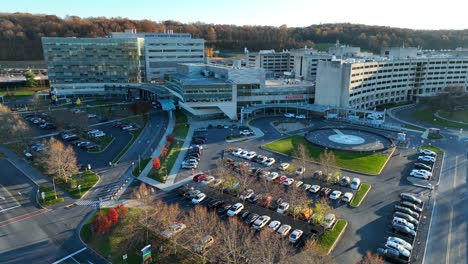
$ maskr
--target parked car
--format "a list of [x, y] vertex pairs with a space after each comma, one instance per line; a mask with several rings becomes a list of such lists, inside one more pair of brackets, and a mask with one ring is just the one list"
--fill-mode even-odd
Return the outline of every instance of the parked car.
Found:
[[199, 193], [199, 194], [195, 196], [192, 200], [192, 204], [198, 204], [203, 201], [206, 197], [206, 194], [202, 193]]
[[290, 207], [289, 203], [285, 202], [283, 202], [277, 207], [279, 208], [275, 211], [280, 214], [284, 214], [289, 208]]
[[178, 190], [179, 195], [183, 196], [188, 192], [194, 190], [194, 188], [193, 187], [188, 185], [186, 185], [179, 187]]
[[195, 174], [197, 175], [193, 176], [193, 181], [197, 182], [201, 182], [203, 180], [208, 177], [208, 174], [204, 173], [198, 173], [200, 174]]
[[423, 163], [416, 163], [414, 164], [415, 168], [422, 169], [429, 171], [432, 171], [432, 167], [430, 165]]
[[277, 231], [280, 226], [281, 226], [281, 222], [276, 220], [273, 221], [272, 220], [268, 226], [268, 229], [271, 231]]
[[241, 130], [240, 129], [239, 134], [244, 136], [248, 136], [252, 134], [254, 134], [249, 130]]
[[268, 158], [264, 163], [265, 166], [271, 166], [276, 162], [274, 158]]
[[182, 169], [195, 169], [199, 166], [195, 163], [188, 163], [182, 162], [182, 166], [181, 164]]
[[283, 171], [287, 169], [288, 167], [289, 169], [290, 164], [288, 163], [281, 163], [280, 166], [280, 170], [284, 170]]
[[328, 197], [332, 191], [330, 188], [324, 187], [320, 190], [320, 195], [324, 197]]
[[437, 155], [437, 153], [433, 151], [426, 149], [422, 149], [421, 148], [420, 153], [426, 156], [431, 156], [436, 157]]
[[277, 233], [279, 236], [283, 237], [287, 236], [292, 228], [290, 225], [284, 224], [282, 225], [278, 228]]
[[401, 206], [406, 207], [410, 209], [415, 212], [420, 213], [421, 213], [423, 209], [413, 203], [406, 201], [401, 201], [400, 204]]
[[353, 178], [353, 179], [350, 185], [350, 188], [356, 190], [359, 188], [360, 184], [361, 183], [359, 178]]
[[410, 252], [405, 248], [401, 245], [392, 241], [387, 241], [387, 243], [385, 245], [386, 248], [392, 248], [398, 250], [400, 254], [406, 257], [408, 257], [410, 256]]
[[415, 172], [423, 174], [429, 176], [427, 177], [431, 177], [432, 175], [432, 173], [426, 170], [422, 169], [416, 170], [418, 169], [413, 169], [412, 172]]
[[292, 243], [296, 243], [301, 237], [303, 235], [303, 231], [299, 229], [295, 229], [290, 235], [289, 237], [289, 241]]
[[295, 180], [292, 178], [287, 178], [283, 183], [283, 185], [289, 186], [294, 183]]
[[230, 153], [235, 156], [240, 156], [240, 155], [244, 150], [240, 148], [238, 148], [238, 149]]
[[221, 185], [224, 181], [223, 179], [217, 179], [208, 186], [210, 187], [217, 187]]
[[422, 200], [418, 198], [412, 194], [406, 193], [401, 193], [400, 196], [401, 199], [407, 201], [420, 205], [422, 204]]
[[395, 205], [395, 211], [401, 212], [409, 215], [417, 219], [421, 218], [419, 217], [421, 216], [417, 213], [406, 207], [404, 207], [399, 205]]
[[240, 199], [245, 201], [247, 199], [253, 196], [251, 195], [254, 195], [254, 191], [251, 189], [247, 189], [249, 190], [245, 190], [240, 196]]
[[230, 204], [226, 204], [222, 206], [217, 209], [216, 213], [221, 216], [225, 214], [227, 214], [225, 213], [229, 211], [228, 210], [233, 206]]
[[215, 209], [219, 208], [224, 205], [224, 201], [222, 200], [214, 200], [212, 201], [207, 204], [207, 208], [210, 209]]
[[281, 184], [287, 180], [289, 178], [285, 175], [282, 175], [279, 179], [279, 183]]
[[321, 188], [319, 185], [312, 185], [310, 188], [309, 192], [315, 194], [319, 192]]
[[347, 192], [343, 195], [342, 200], [343, 201], [349, 203], [350, 203], [354, 195], [354, 194], [350, 192]]
[[349, 177], [347, 176], [343, 176], [340, 181], [340, 185], [345, 187], [349, 185], [350, 185], [351, 181]]
[[207, 185], [215, 181], [215, 177], [213, 176], [209, 176], [203, 180], [202, 181], [201, 183], [205, 185]]
[[249, 198], [246, 200], [250, 203], [255, 204], [258, 200], [262, 198], [264, 196], [261, 194], [255, 194], [253, 195]]
[[396, 237], [389, 237], [388, 236], [387, 241], [390, 241], [401, 245], [406, 249], [410, 251], [413, 249], [412, 245], [403, 239]]
[[419, 225], [419, 221], [412, 216], [406, 213], [401, 212], [397, 211], [392, 215], [395, 217], [399, 217], [405, 219], [409, 222], [416, 226], [418, 226]]
[[260, 216], [253, 224], [252, 227], [257, 230], [260, 230], [266, 225], [270, 222], [271, 218], [269, 216], [265, 215], [262, 215], [264, 216]]
[[336, 221], [336, 216], [334, 214], [330, 213], [325, 216], [324, 221], [321, 225], [326, 228], [329, 229], [331, 229], [335, 223]]
[[305, 167], [298, 167], [296, 170], [295, 174], [301, 176], [305, 173], [306, 170]]
[[266, 180], [268, 181], [272, 181], [276, 180], [279, 176], [280, 175], [276, 172], [272, 172], [269, 176], [268, 175]]
[[169, 239], [186, 228], [186, 225], [182, 223], [174, 223], [176, 224], [171, 224], [168, 229], [161, 232], [161, 236], [167, 239]]
[[307, 117], [304, 115], [296, 115], [295, 118], [300, 119], [304, 119]]
[[295, 116], [295, 114], [291, 113], [285, 113], [284, 116], [288, 118], [294, 118]]
[[397, 217], [394, 217], [392, 221], [392, 224], [398, 224], [406, 226], [413, 230], [415, 230], [415, 226], [411, 223], [409, 222], [405, 219]]
[[435, 157], [429, 156], [420, 156], [419, 155], [418, 160], [422, 160], [422, 161], [434, 163], [435, 161]]
[[275, 198], [277, 199], [273, 199], [273, 200], [268, 206], [268, 208], [275, 211], [278, 207], [283, 201], [284, 200], [280, 197]]
[[245, 218], [244, 223], [250, 226], [260, 217], [259, 214], [253, 213], [249, 213], [249, 215]]
[[197, 189], [193, 190], [192, 190], [185, 193], [184, 197], [187, 199], [192, 199], [196, 196], [202, 192], [199, 190], [195, 190]]
[[256, 162], [260, 164], [267, 165], [265, 166], [270, 166], [275, 162], [274, 159], [275, 158], [269, 158], [265, 156], [257, 156], [257, 158]]
[[309, 191], [312, 185], [310, 184], [303, 184], [301, 187], [302, 190], [306, 192]]
[[238, 203], [234, 204], [227, 212], [227, 215], [230, 216], [234, 216], [238, 214], [238, 213], [244, 209], [244, 205], [240, 203]]
[[341, 196], [342, 192], [338, 190], [334, 190], [329, 196], [330, 199], [333, 200], [338, 200]]
[[415, 231], [404, 225], [396, 224], [392, 224], [392, 228], [395, 230], [405, 234], [409, 236], [414, 237], [416, 236], [416, 231]]
[[300, 188], [304, 183], [303, 181], [297, 181], [295, 185], [296, 188]]
[[260, 206], [265, 207], [269, 206], [272, 201], [273, 201], [273, 197], [271, 195], [265, 194], [267, 195], [263, 195], [259, 200], [258, 198], [257, 204]]
[[409, 176], [421, 179], [428, 180], [430, 176], [429, 176], [426, 174], [419, 171], [412, 171], [409, 175]]

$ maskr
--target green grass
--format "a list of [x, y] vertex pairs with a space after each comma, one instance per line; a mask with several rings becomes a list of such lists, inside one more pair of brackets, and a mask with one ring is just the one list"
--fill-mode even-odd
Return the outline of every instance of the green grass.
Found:
[[133, 144], [136, 140], [140, 134], [142, 130], [140, 129], [132, 131], [130, 133], [132, 136], [131, 140], [129, 142], [121, 152], [113, 159], [112, 163], [117, 163], [120, 159], [128, 150]]
[[[337, 165], [342, 168], [368, 174], [378, 174], [388, 158], [385, 155], [377, 153], [369, 154], [364, 154], [333, 150], [337, 160]], [[305, 140], [303, 136], [295, 135], [271, 142], [262, 146], [266, 149], [284, 154], [289, 156], [293, 156], [294, 152], [300, 144], [304, 144], [309, 151], [311, 160], [318, 161], [319, 155], [325, 150], [322, 148], [311, 144]]]
[[[44, 185], [40, 185], [39, 188], [39, 195], [38, 200], [40, 204], [44, 207], [48, 207], [53, 205], [64, 201], [64, 198], [57, 194], [57, 199], [55, 199], [55, 195], [53, 187], [49, 187]], [[45, 199], [42, 199], [42, 192], [46, 193], [45, 194]]]
[[438, 154], [442, 154], [445, 152], [439, 148], [434, 146], [424, 145], [425, 146], [421, 146], [420, 149], [426, 149], [436, 152]]
[[318, 238], [318, 244], [321, 249], [326, 253], [329, 253], [332, 248], [337, 241], [338, 238], [343, 231], [347, 224], [347, 221], [343, 219], [338, 219], [333, 229], [329, 229], [325, 230], [324, 234]]
[[46, 87], [22, 87], [20, 88], [11, 88], [3, 89], [0, 91], [0, 95], [3, 96], [7, 95], [20, 96], [30, 96], [35, 94], [40, 91], [49, 89]]
[[403, 127], [409, 129], [421, 131], [425, 131], [426, 129], [421, 127], [409, 124], [404, 124]]
[[428, 139], [435, 140], [442, 139], [443, 137], [441, 134], [431, 133], [428, 134]]
[[178, 157], [181, 150], [181, 146], [183, 145], [183, 141], [179, 141], [177, 139], [171, 147], [167, 156], [165, 160], [161, 162], [161, 167], [159, 170], [155, 170], [153, 167], [148, 175], [148, 177], [149, 177], [163, 183], [166, 181], [167, 177], [170, 173], [174, 164]]
[[350, 204], [351, 206], [358, 207], [371, 188], [371, 185], [367, 183], [362, 183], [359, 188]]
[[92, 171], [84, 171], [82, 176], [80, 176], [76, 175], [72, 177], [77, 181], [77, 184], [81, 185], [81, 192], [79, 191], [77, 187], [73, 188], [70, 187], [68, 183], [66, 183], [63, 181], [56, 181], [56, 184], [66, 191], [74, 198], [80, 198], [91, 188], [98, 182], [99, 178], [99, 176]]
[[176, 122], [173, 134], [174, 137], [181, 139], [185, 139], [187, 135], [189, 129], [188, 118], [182, 110], [177, 110], [173, 113], [175, 113]]
[[458, 128], [468, 128], [468, 124], [462, 124], [445, 120], [441, 119], [435, 117], [431, 111], [427, 109], [418, 109], [411, 114], [411, 117], [417, 120], [425, 122], [430, 124], [437, 125], [445, 127]]
[[132, 175], [136, 177], [138, 177], [140, 174], [141, 173], [140, 170], [142, 171], [147, 165], [150, 162], [151, 158], [148, 158], [141, 160], [139, 164], [135, 164], [135, 166], [132, 172]]
[[328, 49], [336, 44], [332, 43], [315, 43], [313, 46], [313, 48], [319, 51], [324, 51], [328, 52]]
[[448, 119], [456, 121], [468, 123], [468, 109], [464, 110], [462, 110], [454, 112], [452, 116], [451, 116], [449, 112], [444, 111], [440, 111], [439, 114], [441, 116]]
[[115, 139], [114, 137], [108, 136], [106, 134], [106, 136], [99, 138], [98, 138], [94, 140], [97, 145], [98, 143], [98, 147], [95, 149], [89, 151], [87, 152], [94, 153], [98, 153], [104, 151]]

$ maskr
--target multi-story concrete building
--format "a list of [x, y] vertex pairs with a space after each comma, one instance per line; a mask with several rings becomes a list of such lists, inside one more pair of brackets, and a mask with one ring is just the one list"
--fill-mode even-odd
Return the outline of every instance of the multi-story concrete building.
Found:
[[442, 92], [447, 86], [459, 86], [468, 87], [468, 57], [460, 56], [434, 55], [430, 56], [417, 54], [417, 50], [413, 48], [394, 48], [381, 51], [390, 57], [380, 57], [357, 59], [338, 60], [329, 62], [320, 61], [319, 63], [315, 94], [315, 104], [345, 107], [351, 107], [361, 109], [373, 108], [380, 105], [410, 101], [416, 101], [418, 96], [425, 96]]
[[281, 52], [277, 52], [274, 50], [261, 50], [256, 53], [250, 53], [246, 54], [246, 63], [247, 67], [256, 68], [260, 68], [264, 69], [268, 77], [273, 77], [282, 76], [286, 72], [290, 72], [292, 68], [293, 62], [289, 52], [290, 51], [284, 50]]

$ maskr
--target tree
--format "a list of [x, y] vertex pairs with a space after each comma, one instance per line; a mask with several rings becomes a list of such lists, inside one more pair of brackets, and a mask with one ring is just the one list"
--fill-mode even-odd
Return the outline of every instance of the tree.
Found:
[[367, 251], [365, 256], [364, 254], [363, 258], [356, 264], [384, 264], [385, 262], [382, 256], [381, 256], [377, 254], [372, 254], [372, 252], [368, 251]]
[[79, 98], [77, 98], [75, 102], [75, 105], [79, 106], [80, 104], [81, 106], [81, 99]]
[[111, 221], [114, 225], [118, 223], [119, 215], [116, 209], [114, 208], [110, 208], [107, 214], [107, 216], [110, 222]]
[[127, 216], [128, 213], [128, 209], [124, 204], [120, 204], [115, 207], [116, 211], [117, 209], [118, 214], [121, 218]]
[[[41, 160], [46, 165], [46, 169], [47, 173], [53, 177], [57, 177], [67, 183], [69, 182], [73, 175], [78, 173], [79, 169], [77, 163], [77, 158], [72, 146], [65, 146], [61, 141], [57, 140], [52, 136], [46, 143], [46, 148], [43, 153]], [[72, 182], [72, 187], [74, 187]]]
[[38, 85], [37, 81], [35, 79], [36, 75], [31, 71], [33, 70], [30, 70], [25, 73], [26, 82], [26, 86], [29, 87], [34, 87]]
[[16, 112], [12, 112], [9, 108], [2, 104], [0, 104], [0, 143], [8, 143], [13, 142], [18, 145], [22, 146], [26, 145], [33, 133], [22, 117]]
[[[298, 158], [298, 162], [297, 162], [301, 167], [305, 168], [307, 163], [307, 160], [310, 159], [310, 153], [309, 151], [304, 144], [300, 143], [295, 151], [294, 156]], [[305, 173], [302, 174], [302, 179], [304, 179], [305, 175]]]
[[151, 110], [151, 106], [148, 102], [144, 101], [136, 101], [138, 102], [133, 102], [129, 107], [131, 112], [135, 115], [145, 114], [149, 112]]
[[165, 159], [168, 153], [168, 148], [165, 146], [164, 146], [161, 151], [160, 157], [163, 159]]
[[159, 170], [161, 167], [161, 165], [159, 157], [155, 157], [153, 160], [153, 167], [154, 169]]
[[109, 230], [111, 226], [111, 222], [108, 218], [104, 213], [99, 212], [93, 217], [92, 222], [93, 231], [100, 234], [104, 234]]
[[312, 219], [312, 221], [316, 224], [321, 224], [324, 222], [325, 218], [326, 215], [332, 211], [332, 209], [330, 205], [328, 203], [326, 198], [324, 197], [315, 203], [313, 210], [314, 214], [314, 216]]
[[335, 176], [334, 175], [337, 171], [338, 169], [337, 164], [336, 157], [333, 152], [333, 151], [326, 150], [319, 154], [319, 160], [323, 172], [323, 176], [328, 183], [332, 182]]

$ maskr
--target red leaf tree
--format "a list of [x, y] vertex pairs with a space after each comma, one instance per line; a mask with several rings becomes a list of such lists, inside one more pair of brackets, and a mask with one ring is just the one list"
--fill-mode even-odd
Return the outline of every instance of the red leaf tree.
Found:
[[118, 223], [119, 214], [118, 213], [116, 209], [115, 208], [111, 208], [111, 210], [110, 208], [107, 214], [107, 219], [108, 217], [109, 221], [113, 223], [114, 225]]
[[159, 170], [161, 167], [161, 165], [159, 157], [155, 157], [153, 161], [153, 168], [156, 168], [154, 169]]
[[125, 217], [128, 213], [128, 209], [125, 205], [121, 204], [120, 204], [115, 207], [116, 211], [117, 210], [119, 217]]
[[161, 151], [161, 155], [160, 153], [161, 158], [165, 158], [167, 156], [168, 152], [168, 148], [167, 147], [163, 147]]
[[93, 227], [93, 231], [97, 233], [103, 234], [107, 232], [110, 228], [111, 226], [111, 222], [105, 214], [101, 213], [97, 213], [93, 218], [92, 223]]

